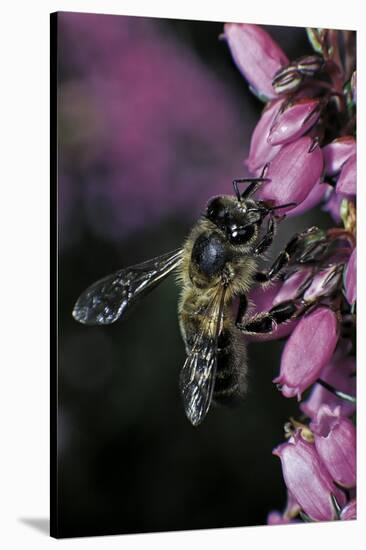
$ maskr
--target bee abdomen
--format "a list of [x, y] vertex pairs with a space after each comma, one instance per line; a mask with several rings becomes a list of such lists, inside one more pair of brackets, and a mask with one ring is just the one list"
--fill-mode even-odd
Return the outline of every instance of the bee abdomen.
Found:
[[242, 397], [246, 390], [246, 381], [247, 367], [246, 350], [242, 336], [235, 328], [230, 329], [226, 328], [221, 334], [219, 338], [219, 347], [216, 376], [213, 397], [216, 402], [228, 405], [233, 404]]

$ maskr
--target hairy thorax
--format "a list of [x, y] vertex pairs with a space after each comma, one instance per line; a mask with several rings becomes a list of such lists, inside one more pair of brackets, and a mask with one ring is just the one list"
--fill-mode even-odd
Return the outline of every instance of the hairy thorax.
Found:
[[182, 292], [179, 307], [179, 312], [191, 315], [196, 313], [206, 305], [221, 284], [227, 285], [227, 291], [225, 295], [225, 302], [231, 302], [234, 296], [247, 293], [251, 289], [254, 274], [257, 268], [257, 262], [246, 246], [235, 246], [229, 243], [224, 233], [208, 220], [203, 218], [193, 228], [184, 245], [183, 260], [181, 267], [178, 273], [178, 281], [182, 287]]

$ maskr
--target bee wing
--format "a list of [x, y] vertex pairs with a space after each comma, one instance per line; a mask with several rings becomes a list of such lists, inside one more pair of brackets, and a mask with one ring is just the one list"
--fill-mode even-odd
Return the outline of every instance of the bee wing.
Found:
[[226, 287], [220, 286], [205, 310], [203, 314], [203, 319], [200, 332], [197, 335], [190, 352], [185, 362], [180, 375], [180, 388], [182, 393], [184, 406], [186, 414], [191, 423], [196, 426], [202, 422], [208, 411], [211, 403], [214, 386], [217, 362], [218, 346], [218, 338], [222, 325], [223, 320], [224, 300]]
[[182, 250], [177, 250], [116, 272], [94, 283], [81, 294], [76, 303], [73, 310], [73, 317], [81, 323], [91, 325], [104, 325], [113, 323], [125, 313], [136, 300], [149, 292], [173, 270], [177, 267], [182, 260]]

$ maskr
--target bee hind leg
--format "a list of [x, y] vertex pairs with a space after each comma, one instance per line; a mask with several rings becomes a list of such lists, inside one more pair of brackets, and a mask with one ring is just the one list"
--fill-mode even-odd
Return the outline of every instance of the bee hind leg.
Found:
[[289, 300], [290, 301], [285, 301], [275, 306], [266, 312], [258, 313], [241, 321], [237, 320], [236, 327], [242, 332], [250, 334], [267, 334], [272, 332], [276, 329], [278, 325], [289, 321], [295, 317], [298, 312], [298, 307], [295, 301]]

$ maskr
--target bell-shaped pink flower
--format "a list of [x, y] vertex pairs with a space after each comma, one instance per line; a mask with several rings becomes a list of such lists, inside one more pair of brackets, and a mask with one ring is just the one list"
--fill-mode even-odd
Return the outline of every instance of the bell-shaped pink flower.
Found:
[[356, 140], [351, 136], [344, 136], [334, 140], [323, 148], [324, 163], [325, 173], [330, 176], [332, 176], [339, 173], [344, 163], [351, 157], [356, 154]]
[[342, 510], [340, 515], [340, 519], [344, 521], [357, 519], [357, 506], [356, 499], [352, 499]]
[[321, 202], [325, 197], [328, 191], [334, 189], [329, 184], [321, 182], [316, 183], [307, 196], [304, 201], [294, 208], [288, 211], [287, 214], [288, 217], [298, 216], [310, 210]]
[[357, 177], [356, 170], [357, 170], [356, 155], [353, 155], [346, 161], [342, 167], [336, 186], [336, 193], [349, 196], [356, 196], [356, 181]]
[[332, 500], [332, 494], [336, 499], [340, 506], [345, 505], [345, 497], [341, 490], [335, 486], [329, 473], [322, 462], [318, 454], [314, 444], [308, 442], [303, 439], [298, 431], [288, 442], [280, 445], [272, 452], [281, 459], [282, 470], [285, 483], [288, 489], [292, 494], [303, 511], [314, 521], [323, 521], [336, 519], [336, 512]]
[[338, 340], [338, 320], [336, 314], [327, 307], [319, 307], [300, 320], [287, 341], [281, 359], [280, 375], [272, 381], [279, 384], [282, 394], [286, 397], [292, 397], [297, 396], [300, 400], [302, 392], [315, 382], [323, 368], [331, 359]]
[[[346, 356], [341, 344], [330, 361], [319, 374], [319, 378], [329, 384], [337, 390], [354, 397], [356, 393], [356, 377], [355, 379], [356, 363], [355, 358], [350, 356]], [[330, 391], [319, 384], [315, 384], [307, 400], [301, 403], [300, 410], [310, 418], [315, 419], [319, 409], [324, 403], [334, 408], [338, 405], [341, 416], [351, 416], [355, 411], [355, 404], [346, 401], [335, 395]]]
[[[314, 186], [319, 180], [322, 174], [323, 168], [323, 159], [321, 150], [317, 145], [313, 146], [312, 140], [308, 137], [302, 137], [293, 142], [283, 146], [274, 159], [270, 162], [269, 167], [265, 175], [270, 181], [264, 184], [259, 191], [258, 195], [259, 199], [272, 201], [278, 205], [294, 202], [298, 205], [304, 201]], [[284, 213], [292, 207], [280, 211]]]
[[351, 305], [356, 301], [357, 287], [357, 283], [356, 262], [357, 264], [356, 255], [356, 248], [354, 248], [345, 270], [344, 284], [346, 292], [346, 297], [348, 301]]
[[280, 68], [288, 63], [288, 58], [279, 46], [263, 28], [253, 24], [248, 24], [226, 23], [224, 26], [224, 33], [229, 45], [234, 60], [238, 68], [241, 72], [248, 82], [251, 88], [259, 97], [267, 100], [276, 98], [276, 94], [272, 86], [272, 81], [275, 74]]
[[281, 106], [282, 102], [281, 99], [270, 103], [265, 107], [259, 120], [252, 134], [249, 155], [245, 162], [249, 170], [253, 173], [262, 168], [267, 163], [271, 161], [277, 154], [281, 148], [281, 146], [272, 146], [268, 141], [269, 132], [275, 118]]
[[280, 111], [271, 128], [268, 140], [271, 145], [283, 145], [295, 140], [305, 134], [317, 121], [320, 115], [320, 101], [316, 99], [303, 98], [289, 106], [284, 111]]
[[316, 449], [324, 464], [335, 482], [340, 485], [347, 488], [353, 488], [356, 484], [356, 429], [352, 422], [347, 418], [342, 417], [338, 408], [332, 409], [327, 405], [323, 405], [319, 409], [316, 420], [311, 423], [310, 427], [314, 435], [314, 441]]

